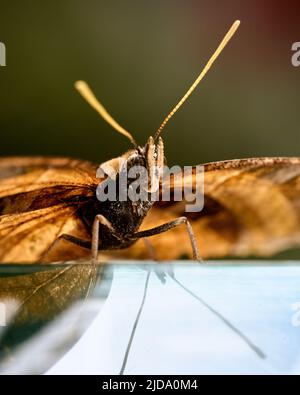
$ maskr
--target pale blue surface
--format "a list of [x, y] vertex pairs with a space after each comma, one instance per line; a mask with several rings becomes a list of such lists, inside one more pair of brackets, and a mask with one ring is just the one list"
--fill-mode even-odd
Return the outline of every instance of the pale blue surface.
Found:
[[[183, 289], [168, 276], [164, 285], [152, 269], [144, 307], [133, 339], [125, 369], [125, 374], [231, 374], [300, 373], [300, 265], [283, 262], [268, 266], [244, 262], [240, 265], [234, 265], [206, 266], [181, 264], [174, 266], [175, 278], [212, 308], [216, 310], [266, 355], [265, 359], [261, 358], [237, 333], [226, 325], [223, 320]], [[48, 373], [93, 374], [109, 373], [114, 374], [119, 373], [124, 360], [124, 356], [141, 301], [143, 296], [148, 267], [122, 265], [114, 267], [114, 275], [110, 294], [103, 307], [91, 325], [78, 342]]]

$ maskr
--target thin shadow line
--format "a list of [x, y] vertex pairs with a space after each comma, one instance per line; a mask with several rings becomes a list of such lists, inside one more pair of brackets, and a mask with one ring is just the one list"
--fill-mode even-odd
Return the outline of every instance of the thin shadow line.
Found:
[[214, 314], [226, 325], [242, 339], [256, 354], [259, 358], [264, 359], [268, 358], [266, 356], [261, 349], [254, 344], [253, 344], [251, 340], [247, 338], [245, 334], [244, 334], [222, 315], [216, 310], [209, 305], [202, 299], [197, 295], [195, 294], [190, 290], [174, 277], [170, 276], [171, 279], [179, 286], [189, 294], [205, 306], [208, 310]]
[[132, 344], [135, 334], [140, 317], [145, 303], [148, 288], [151, 271], [149, 269], [147, 276], [145, 284], [143, 296], [140, 307], [139, 308], [133, 327], [129, 340], [126, 350], [121, 369], [119, 375], [123, 375], [126, 368], [127, 363]]

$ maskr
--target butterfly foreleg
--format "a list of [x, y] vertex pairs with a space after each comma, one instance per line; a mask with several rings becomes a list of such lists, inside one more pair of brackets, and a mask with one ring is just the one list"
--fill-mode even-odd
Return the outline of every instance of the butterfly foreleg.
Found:
[[99, 248], [99, 229], [100, 225], [105, 226], [115, 235], [115, 231], [112, 225], [109, 220], [105, 217], [103, 215], [99, 214], [100, 215], [96, 215], [93, 223], [92, 232], [91, 253], [91, 263], [93, 264], [97, 263], [98, 252]]
[[132, 237], [134, 239], [149, 237], [165, 232], [174, 228], [182, 224], [185, 224], [190, 240], [192, 248], [193, 254], [193, 259], [194, 259], [200, 262], [203, 262], [201, 258], [199, 253], [198, 244], [192, 227], [190, 223], [186, 217], [179, 217], [179, 218], [164, 224], [151, 229], [146, 230], [135, 233]]
[[114, 235], [115, 233], [113, 227], [109, 221], [102, 215], [96, 215], [93, 223], [92, 230], [92, 237], [91, 241], [89, 240], [85, 240], [69, 234], [63, 234], [58, 237], [50, 246], [40, 259], [41, 261], [46, 258], [46, 257], [51, 251], [55, 249], [56, 245], [61, 241], [64, 240], [84, 248], [91, 250], [91, 263], [93, 264], [97, 263], [97, 260], [100, 240], [99, 237], [99, 228], [100, 224], [107, 227]]
[[151, 242], [151, 241], [146, 238], [143, 238], [143, 241], [148, 251], [150, 258], [154, 261], [159, 261], [159, 259], [156, 250]]
[[84, 240], [74, 236], [67, 234], [62, 234], [58, 237], [57, 237], [41, 256], [38, 261], [42, 262], [44, 261], [48, 262], [48, 256], [59, 246], [61, 241], [65, 241], [64, 240], [77, 245], [86, 249], [91, 249], [91, 242], [87, 240]]

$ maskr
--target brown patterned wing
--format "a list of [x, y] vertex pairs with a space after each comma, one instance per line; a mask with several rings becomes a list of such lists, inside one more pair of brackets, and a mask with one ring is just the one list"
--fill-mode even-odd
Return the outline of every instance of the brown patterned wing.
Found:
[[36, 321], [41, 319], [49, 321], [71, 304], [74, 300], [87, 297], [89, 291], [91, 279], [96, 273], [98, 279], [101, 272], [101, 267], [94, 269], [91, 265], [79, 264], [73, 265], [62, 265], [44, 266], [36, 265], [35, 267], [29, 266], [30, 270], [11, 270], [6, 276], [1, 269], [0, 278], [0, 298], [1, 302], [7, 302], [7, 307], [19, 312], [16, 316], [12, 311], [7, 311], [9, 317], [14, 317], [15, 322], [21, 324], [27, 321]]
[[61, 234], [66, 233], [85, 239], [89, 239], [89, 234], [77, 213], [80, 205], [88, 203], [93, 198], [95, 189], [99, 182], [96, 177], [96, 166], [88, 162], [65, 158], [50, 158], [16, 157], [16, 158], [0, 158], [0, 262], [21, 263], [28, 263], [44, 261], [61, 261], [86, 256], [89, 252], [65, 242], [52, 248], [55, 241]]
[[[268, 256], [289, 248], [300, 245], [300, 158], [254, 158], [210, 163], [204, 165], [204, 185], [205, 197], [203, 210], [198, 213], [185, 213], [185, 202], [158, 203], [151, 210], [143, 225], [143, 229], [147, 229], [171, 220], [179, 216], [186, 215], [190, 220], [198, 240], [201, 254], [204, 259], [230, 256], [243, 257], [252, 255], [259, 256]], [[191, 249], [184, 225], [178, 228], [151, 238], [160, 259], [175, 259], [185, 255], [191, 256]], [[141, 241], [130, 249], [130, 256], [141, 257], [147, 257], [147, 252]], [[171, 180], [170, 186], [173, 191], [181, 185], [181, 180], [177, 181]], [[195, 187], [195, 176], [191, 175], [189, 182]]]
[[[49, 250], [60, 234], [67, 233], [86, 239], [90, 237], [78, 214], [78, 209], [81, 203], [88, 203], [94, 196], [95, 187], [101, 180], [95, 178], [96, 168], [92, 163], [63, 158], [18, 158], [0, 158], [0, 263], [36, 263], [62, 261], [88, 256], [89, 252], [69, 243], [57, 245], [49, 255]], [[78, 300], [82, 298], [87, 298], [100, 274], [101, 269], [93, 265], [84, 265], [76, 263], [76, 265], [56, 265], [44, 267], [37, 265], [35, 270], [28, 266], [20, 271], [9, 266], [5, 276], [5, 265], [0, 274], [0, 301], [5, 304], [9, 326], [1, 337], [0, 346], [0, 359], [11, 358], [10, 351]]]
[[[84, 310], [89, 306], [86, 302], [98, 280], [101, 281], [102, 268], [84, 264], [76, 264], [74, 265], [61, 265], [43, 266], [39, 265], [22, 267], [22, 269], [10, 266], [1, 266], [0, 271], [0, 301], [5, 308], [6, 328], [2, 328], [0, 339], [0, 364], [3, 371], [10, 368], [11, 364], [17, 365], [20, 357], [19, 347], [24, 344], [29, 348], [31, 338], [35, 335], [43, 334], [48, 324], [52, 324], [62, 313], [66, 313], [69, 320], [69, 326], [77, 329], [68, 337], [67, 346], [71, 347], [78, 339], [82, 331], [82, 321], [84, 326], [88, 326], [93, 318], [93, 313], [86, 314]], [[46, 369], [46, 365], [50, 368], [65, 352], [64, 346], [60, 351], [42, 363], [40, 368], [42, 374]], [[55, 337], [52, 332], [51, 343]], [[79, 322], [82, 318], [84, 313], [84, 320]], [[71, 315], [69, 309], [73, 309]]]

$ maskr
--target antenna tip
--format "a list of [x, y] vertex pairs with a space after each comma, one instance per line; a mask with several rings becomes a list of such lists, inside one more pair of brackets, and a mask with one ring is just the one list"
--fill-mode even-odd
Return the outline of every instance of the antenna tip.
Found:
[[234, 25], [238, 27], [240, 25], [241, 21], [240, 20], [236, 20], [234, 23]]
[[78, 90], [80, 90], [88, 85], [87, 84], [86, 82], [82, 80], [79, 80], [74, 83], [74, 87]]

